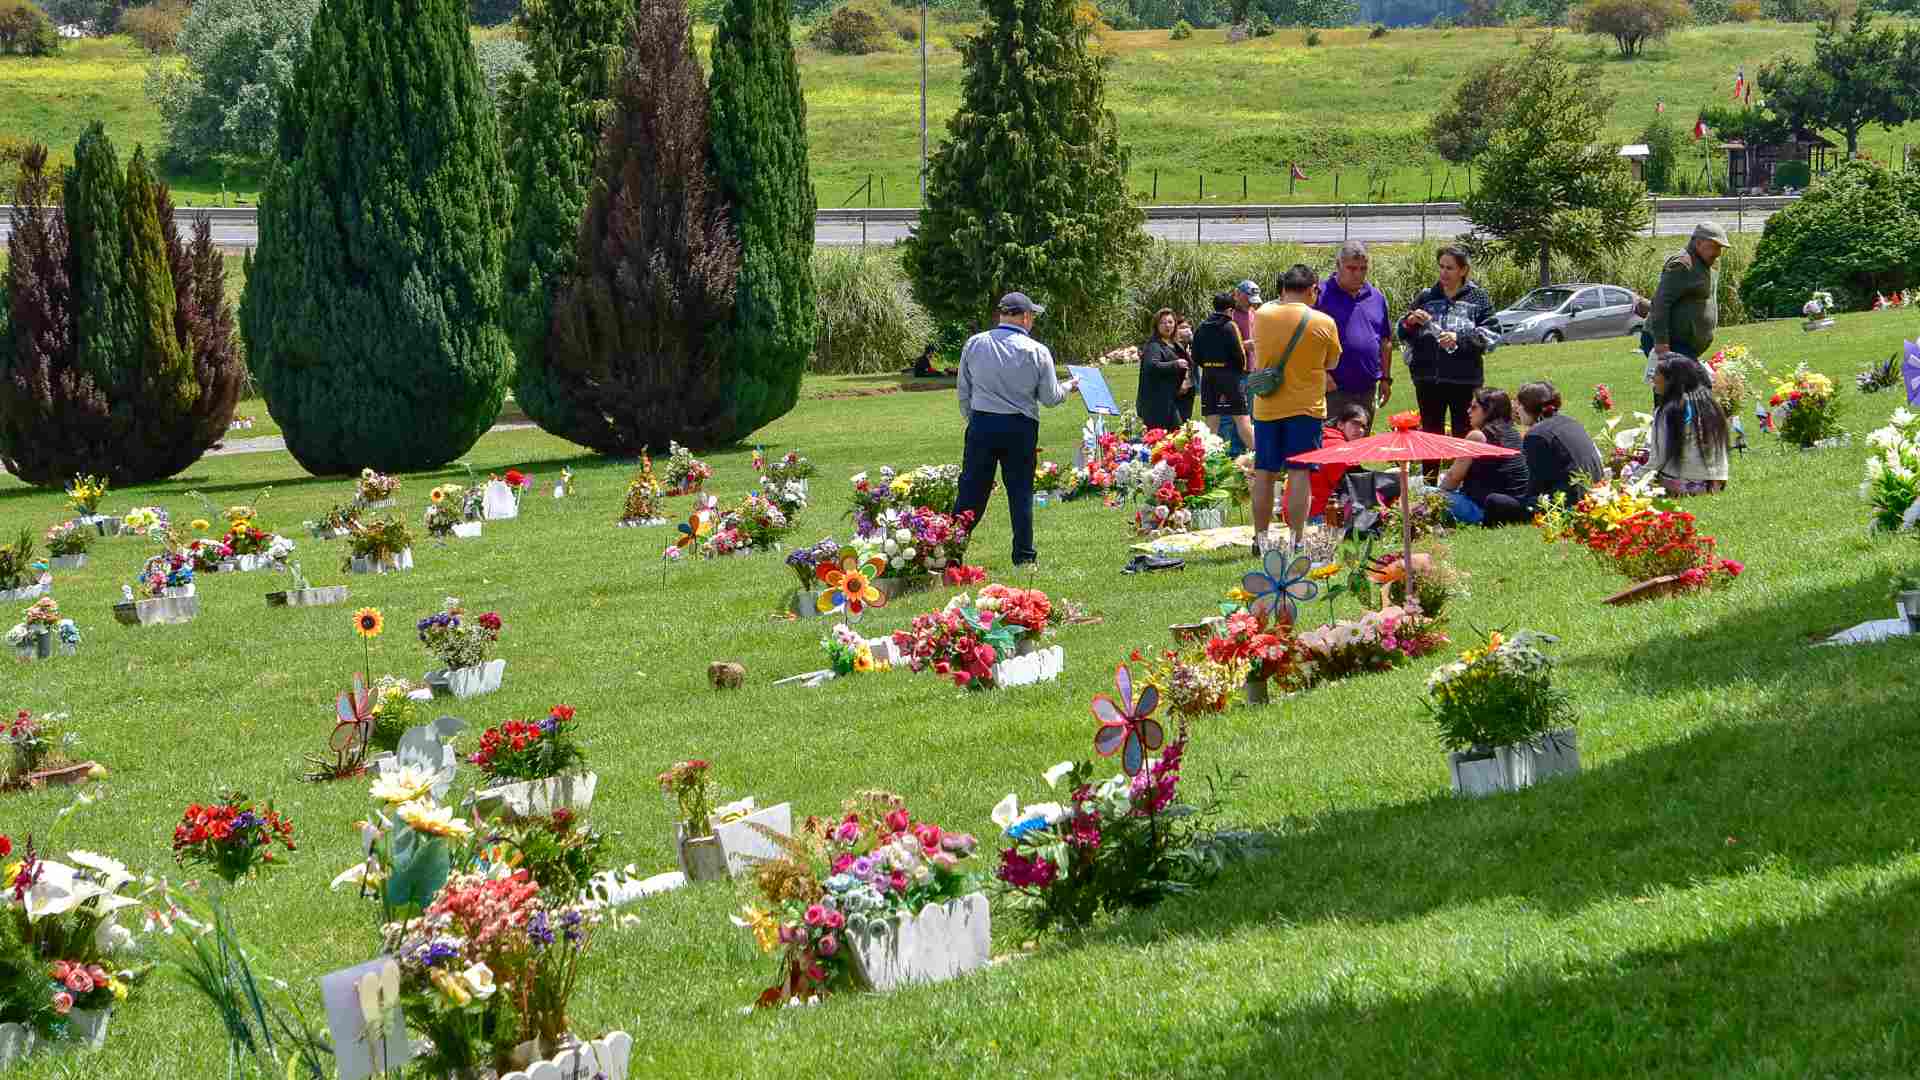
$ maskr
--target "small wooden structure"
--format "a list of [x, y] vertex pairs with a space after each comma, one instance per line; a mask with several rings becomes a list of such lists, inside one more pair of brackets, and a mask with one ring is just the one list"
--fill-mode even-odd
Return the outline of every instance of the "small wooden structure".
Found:
[[1643, 184], [1646, 182], [1645, 167], [1652, 154], [1647, 144], [1629, 144], [1621, 146], [1616, 155], [1629, 162], [1635, 179]]
[[1750, 146], [1741, 140], [1732, 140], [1718, 145], [1716, 149], [1727, 154], [1728, 187], [1731, 192], [1765, 190], [1774, 186], [1773, 176], [1776, 166], [1785, 161], [1800, 161], [1808, 163], [1812, 176], [1824, 173], [1830, 166], [1829, 156], [1837, 149], [1834, 144], [1816, 132], [1801, 128], [1795, 130], [1787, 141]]

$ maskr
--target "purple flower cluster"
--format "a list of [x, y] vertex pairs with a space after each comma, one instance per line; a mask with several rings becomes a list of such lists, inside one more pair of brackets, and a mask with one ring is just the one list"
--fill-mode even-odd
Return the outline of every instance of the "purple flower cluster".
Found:
[[416, 625], [421, 643], [428, 643], [428, 631], [436, 629], [457, 630], [461, 624], [459, 615], [445, 612], [440, 612], [422, 619]]
[[555, 936], [550, 924], [549, 918], [545, 910], [540, 910], [535, 912], [528, 923], [527, 934], [532, 941], [542, 947], [553, 944]]

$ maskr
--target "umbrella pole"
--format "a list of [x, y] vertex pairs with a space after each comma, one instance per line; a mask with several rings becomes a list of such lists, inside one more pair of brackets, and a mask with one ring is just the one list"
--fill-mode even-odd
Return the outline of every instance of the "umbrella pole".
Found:
[[1404, 460], [1400, 461], [1403, 532], [1403, 566], [1405, 582], [1404, 599], [1411, 603], [1415, 594], [1414, 568], [1412, 559], [1413, 551], [1413, 533], [1410, 508], [1410, 473], [1408, 461]]

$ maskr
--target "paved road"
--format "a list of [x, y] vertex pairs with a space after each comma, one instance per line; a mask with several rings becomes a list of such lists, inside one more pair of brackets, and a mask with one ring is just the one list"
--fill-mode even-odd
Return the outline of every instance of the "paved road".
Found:
[[[1209, 243], [1250, 244], [1272, 240], [1317, 244], [1334, 243], [1348, 237], [1372, 241], [1407, 241], [1450, 237], [1468, 229], [1465, 219], [1451, 216], [1422, 219], [1417, 213], [1405, 216], [1356, 218], [1346, 223], [1334, 217], [1264, 221], [1258, 216], [1247, 219], [1215, 219], [1203, 221], [1197, 235], [1194, 220], [1155, 220], [1148, 223], [1149, 234], [1175, 242], [1199, 239]], [[911, 226], [894, 222], [873, 222], [863, 226], [836, 222], [816, 226], [816, 244], [827, 246], [895, 243], [907, 235]], [[1700, 220], [1710, 217], [1723, 223], [1730, 231], [1759, 232], [1768, 212], [1755, 210], [1743, 214], [1727, 212], [1664, 215], [1655, 223], [1661, 235], [1688, 234]], [[254, 225], [220, 224], [212, 229], [215, 244], [234, 249], [254, 247], [258, 231]], [[0, 243], [8, 239], [11, 229], [7, 221], [0, 216]]]

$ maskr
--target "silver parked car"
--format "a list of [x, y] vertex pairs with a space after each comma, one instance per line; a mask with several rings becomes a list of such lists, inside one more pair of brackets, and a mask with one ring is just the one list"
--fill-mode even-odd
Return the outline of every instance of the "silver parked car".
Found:
[[1635, 312], [1637, 296], [1629, 290], [1615, 286], [1577, 283], [1534, 289], [1508, 308], [1495, 313], [1502, 344], [1511, 345], [1603, 338], [1637, 334], [1645, 320]]

